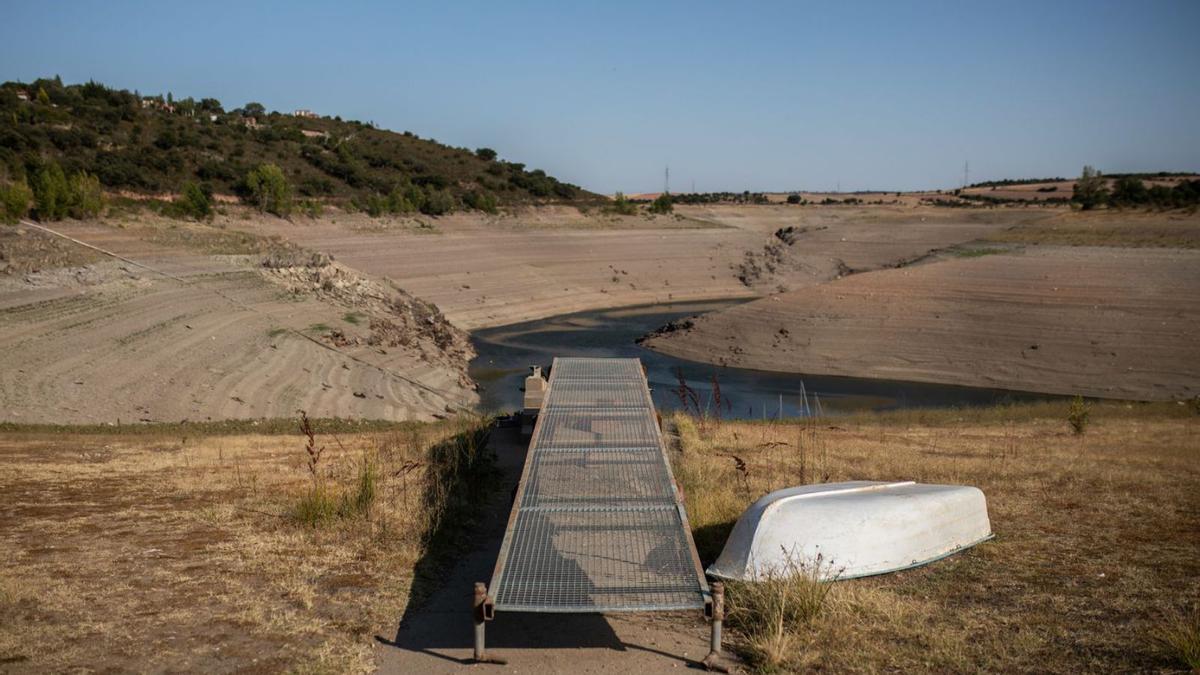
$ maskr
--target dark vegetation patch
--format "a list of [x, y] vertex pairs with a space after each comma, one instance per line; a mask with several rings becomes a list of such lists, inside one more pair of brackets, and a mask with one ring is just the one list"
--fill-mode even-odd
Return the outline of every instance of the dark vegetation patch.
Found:
[[143, 95], [94, 83], [67, 85], [55, 78], [0, 84], [0, 183], [27, 185], [33, 189], [46, 167], [60, 167], [65, 182], [95, 179], [104, 189], [145, 194], [179, 193], [186, 199], [180, 210], [201, 219], [209, 214], [212, 193], [235, 194], [275, 212], [261, 190], [256, 193], [253, 172], [266, 165], [276, 166], [289, 191], [300, 198], [327, 201], [373, 213], [419, 211], [436, 215], [465, 207], [492, 212], [502, 205], [589, 200], [597, 196], [520, 163], [501, 160], [494, 151], [450, 147], [408, 132], [398, 133], [378, 128], [372, 123], [329, 117], [304, 117], [267, 110], [258, 102], [227, 110], [220, 101]]

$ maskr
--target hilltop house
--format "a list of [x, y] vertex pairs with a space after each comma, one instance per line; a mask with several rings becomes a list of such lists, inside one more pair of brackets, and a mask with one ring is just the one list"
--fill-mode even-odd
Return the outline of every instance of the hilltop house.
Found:
[[141, 100], [142, 109], [151, 108], [159, 109], [169, 113], [175, 113], [176, 107], [172, 104], [166, 102], [160, 98], [156, 97], [146, 97]]
[[318, 118], [319, 115], [310, 110], [306, 109], [298, 109], [293, 112], [294, 117], [307, 118]]

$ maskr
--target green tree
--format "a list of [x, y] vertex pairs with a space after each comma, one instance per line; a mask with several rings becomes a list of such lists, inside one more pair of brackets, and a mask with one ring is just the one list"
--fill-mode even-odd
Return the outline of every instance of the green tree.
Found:
[[662, 193], [652, 202], [649, 208], [649, 212], [656, 214], [668, 214], [673, 212], [673, 202], [671, 196], [667, 193]]
[[0, 185], [0, 220], [6, 223], [12, 224], [27, 216], [33, 199], [33, 194], [27, 183], [22, 179], [15, 182]]
[[477, 157], [486, 161], [493, 161], [498, 157], [497, 152], [493, 149], [484, 147], [476, 149], [475, 153]]
[[198, 184], [188, 180], [183, 186], [180, 197], [174, 204], [173, 210], [176, 215], [195, 218], [197, 220], [205, 220], [212, 217], [213, 212], [212, 187], [206, 183]]
[[38, 220], [45, 221], [60, 220], [66, 216], [69, 208], [69, 187], [67, 179], [61, 167], [56, 162], [50, 161], [42, 166], [37, 172], [32, 187], [34, 198], [35, 210]]
[[247, 116], [260, 117], [266, 114], [265, 108], [261, 103], [255, 102], [248, 102], [243, 108], [244, 114]]
[[1125, 176], [1116, 180], [1109, 200], [1111, 204], [1122, 206], [1135, 206], [1147, 203], [1151, 195], [1142, 180], [1132, 176]]
[[261, 211], [271, 213], [281, 217], [286, 217], [290, 214], [292, 206], [292, 190], [282, 170], [275, 164], [262, 164], [249, 172], [245, 180], [246, 190], [252, 203]]
[[44, 87], [39, 87], [36, 97], [39, 104], [46, 105], [50, 105], [50, 100], [49, 96]]
[[68, 212], [71, 217], [81, 219], [98, 217], [102, 212], [104, 204], [104, 196], [98, 177], [86, 172], [79, 172], [72, 175], [69, 181], [68, 200]]
[[1080, 178], [1075, 183], [1072, 200], [1079, 204], [1083, 210], [1089, 210], [1105, 203], [1108, 193], [1105, 180], [1100, 172], [1092, 167], [1084, 165]]

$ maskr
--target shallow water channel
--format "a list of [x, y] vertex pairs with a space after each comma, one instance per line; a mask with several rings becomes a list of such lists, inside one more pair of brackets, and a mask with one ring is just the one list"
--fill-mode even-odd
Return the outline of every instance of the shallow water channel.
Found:
[[1003, 390], [888, 380], [796, 374], [725, 367], [679, 359], [641, 347], [634, 340], [670, 321], [727, 307], [737, 300], [665, 304], [581, 312], [475, 331], [471, 337], [479, 356], [471, 363], [470, 374], [481, 386], [481, 410], [495, 412], [512, 412], [521, 408], [523, 381], [531, 365], [542, 365], [547, 372], [554, 356], [638, 357], [645, 365], [656, 406], [667, 410], [680, 408], [679, 372], [694, 392], [701, 408], [713, 407], [713, 377], [718, 379], [722, 401], [722, 416], [730, 418], [764, 418], [801, 416], [821, 410], [826, 414], [919, 407], [973, 406], [1049, 397]]

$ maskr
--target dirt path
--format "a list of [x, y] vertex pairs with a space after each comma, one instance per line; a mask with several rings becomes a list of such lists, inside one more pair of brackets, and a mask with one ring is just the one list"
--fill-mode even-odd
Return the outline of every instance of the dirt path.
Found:
[[1200, 392], [1200, 252], [1184, 249], [1030, 248], [1021, 252], [944, 260], [912, 267], [860, 274], [826, 284], [774, 296], [704, 316], [689, 330], [652, 338], [647, 345], [678, 357], [756, 369], [970, 385], [1050, 393], [1153, 400], [1189, 398]]
[[[487, 624], [488, 652], [507, 661], [507, 665], [474, 665], [476, 669], [498, 672], [677, 673], [705, 657], [708, 649], [708, 624], [697, 614], [579, 615], [518, 614], [498, 613], [495, 620]], [[394, 635], [379, 636], [378, 666], [381, 673], [457, 673], [472, 662], [473, 648], [470, 614], [473, 583], [490, 579], [501, 543], [510, 505], [509, 496], [517, 483], [527, 445], [515, 429], [495, 429], [490, 444], [496, 450], [503, 481], [496, 504], [473, 534], [477, 547], [464, 555], [444, 579], [439, 579], [427, 602], [408, 610]]]

